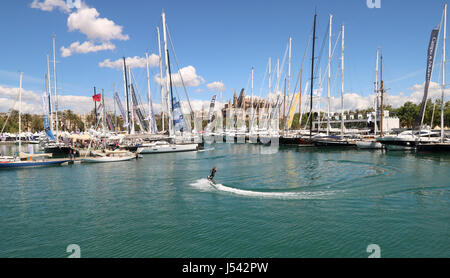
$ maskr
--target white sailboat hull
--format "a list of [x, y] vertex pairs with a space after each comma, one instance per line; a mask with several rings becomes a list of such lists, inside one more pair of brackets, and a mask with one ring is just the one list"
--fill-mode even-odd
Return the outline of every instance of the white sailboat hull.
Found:
[[83, 158], [80, 160], [84, 163], [102, 163], [115, 162], [128, 161], [136, 158], [135, 154], [131, 156], [117, 157], [103, 157], [87, 158]]
[[164, 153], [180, 152], [184, 152], [197, 151], [198, 149], [198, 145], [196, 144], [169, 144], [165, 145], [159, 145], [149, 146], [139, 147], [137, 150], [138, 153], [143, 154]]

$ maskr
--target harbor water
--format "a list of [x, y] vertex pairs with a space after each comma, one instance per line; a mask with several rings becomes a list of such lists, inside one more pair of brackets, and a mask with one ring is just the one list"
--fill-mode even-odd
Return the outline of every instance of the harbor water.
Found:
[[[67, 257], [66, 247], [71, 244], [79, 244], [82, 257], [344, 257], [366, 258], [371, 254], [366, 251], [368, 244], [378, 244], [382, 257], [450, 257], [450, 156], [421, 154], [405, 152], [360, 151], [355, 149], [282, 148], [275, 149], [259, 145], [243, 144], [213, 144], [198, 152], [146, 155], [142, 159], [125, 162], [101, 164], [80, 164], [42, 168], [6, 170], [0, 171], [0, 257]], [[216, 185], [209, 183], [206, 178], [213, 166], [217, 166]], [[4, 154], [16, 146], [1, 146]]]

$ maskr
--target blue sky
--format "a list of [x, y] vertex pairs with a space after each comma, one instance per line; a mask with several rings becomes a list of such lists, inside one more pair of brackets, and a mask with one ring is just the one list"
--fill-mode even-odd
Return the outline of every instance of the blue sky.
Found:
[[[292, 58], [292, 88], [295, 83], [312, 23], [315, 9], [318, 15], [317, 46], [320, 49], [330, 13], [334, 15], [333, 38], [337, 36], [340, 24], [345, 24], [345, 92], [368, 97], [373, 91], [375, 60], [377, 47], [382, 47], [384, 59], [384, 77], [391, 96], [412, 94], [411, 87], [424, 83], [426, 52], [430, 31], [440, 22], [444, 1], [396, 0], [381, 0], [381, 9], [369, 9], [366, 5], [366, 0], [247, 1], [138, 1], [84, 0], [85, 5], [96, 10], [101, 18], [106, 18], [122, 28], [121, 35], [129, 38], [108, 40], [116, 49], [81, 54], [75, 53], [68, 57], [62, 57], [60, 48], [69, 46], [76, 41], [82, 43], [90, 40], [87, 35], [79, 30], [69, 31], [68, 17], [77, 10], [64, 11], [58, 8], [48, 11], [32, 7], [32, 0], [6, 1], [0, 11], [0, 32], [2, 36], [0, 72], [0, 87], [18, 87], [18, 71], [24, 71], [24, 89], [39, 93], [43, 91], [43, 76], [46, 71], [46, 54], [52, 54], [51, 35], [56, 34], [58, 87], [61, 95], [82, 96], [92, 96], [93, 85], [110, 93], [114, 82], [120, 94], [123, 90], [121, 71], [110, 68], [100, 67], [99, 63], [107, 59], [113, 61], [122, 57], [143, 57], [145, 52], [157, 53], [156, 26], [161, 26], [161, 11], [165, 10], [169, 28], [174, 41], [176, 54], [181, 67], [193, 66], [203, 84], [188, 88], [190, 99], [209, 100], [215, 93], [207, 88], [207, 83], [222, 81], [226, 88], [223, 94], [224, 99], [230, 99], [235, 89], [247, 88], [251, 67], [255, 67], [255, 94], [259, 94], [269, 56], [274, 66], [276, 58], [282, 59], [289, 37], [293, 37]], [[137, 67], [134, 71], [140, 90], [144, 93], [146, 88], [145, 69]], [[304, 74], [304, 81], [310, 76], [310, 53], [308, 53]], [[159, 102], [159, 86], [151, 79], [155, 102]], [[327, 44], [322, 59], [325, 68], [326, 62]], [[159, 68], [152, 68], [152, 77], [159, 72]], [[100, 44], [106, 42], [93, 38], [94, 43]], [[435, 77], [439, 67], [436, 62]], [[268, 90], [266, 82], [264, 92]]]

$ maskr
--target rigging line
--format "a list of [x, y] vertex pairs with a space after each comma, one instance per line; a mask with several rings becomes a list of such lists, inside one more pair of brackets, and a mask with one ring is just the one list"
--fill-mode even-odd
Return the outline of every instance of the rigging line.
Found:
[[130, 70], [131, 74], [131, 77], [134, 82], [135, 95], [138, 102], [137, 106], [136, 104], [135, 106], [143, 111], [144, 113], [144, 116], [149, 116], [146, 114], [145, 106], [142, 101], [139, 91], [138, 85], [135, 79], [134, 73]]
[[13, 104], [12, 108], [10, 108], [10, 110], [8, 114], [8, 116], [5, 122], [4, 123], [4, 124], [0, 133], [4, 133], [3, 132], [5, 128], [7, 123], [11, 116], [15, 106], [19, 98], [19, 93], [16, 97], [16, 98]]
[[[289, 47], [289, 42], [286, 47], [286, 48], [282, 62], [280, 69], [279, 75], [281, 76], [284, 70], [283, 70]], [[279, 86], [281, 78], [277, 78], [276, 89], [277, 93], [279, 89]]]
[[194, 112], [191, 105], [186, 87], [185, 86], [184, 81], [182, 76], [180, 67], [179, 66], [178, 61], [174, 47], [173, 40], [172, 42], [171, 34], [168, 26], [166, 22], [166, 27], [169, 39], [174, 55], [176, 63], [180, 77], [184, 90], [188, 103], [191, 112], [190, 114], [194, 113]]
[[264, 86], [268, 71], [269, 67], [269, 62], [267, 62], [266, 68], [264, 76], [262, 83], [260, 87], [260, 90], [259, 97], [262, 97], [262, 92], [263, 86]]
[[[332, 52], [331, 59], [333, 59], [335, 52], [339, 39], [341, 35], [341, 32], [340, 32], [337, 38]], [[325, 70], [323, 76], [321, 81], [320, 79], [319, 88], [321, 88], [324, 81], [327, 73], [328, 73], [328, 65]]]
[[[292, 107], [292, 105], [294, 100], [295, 94], [296, 96], [295, 92], [300, 81], [301, 76], [303, 68], [304, 62], [306, 58], [307, 52], [309, 48], [309, 43], [310, 45], [313, 29], [313, 27], [312, 27], [309, 35], [307, 44], [305, 50], [300, 69], [297, 79], [296, 84], [294, 88], [294, 93], [291, 99], [289, 107], [289, 111]], [[300, 96], [302, 92], [300, 90]]]
[[[321, 65], [321, 60], [323, 52], [325, 45], [325, 43], [328, 38], [327, 36], [324, 36], [323, 39], [320, 51], [319, 50], [318, 63], [317, 62], [316, 66], [314, 70], [314, 73], [316, 73], [318, 69]], [[327, 34], [329, 30], [329, 25], [327, 25], [327, 28], [325, 34]]]

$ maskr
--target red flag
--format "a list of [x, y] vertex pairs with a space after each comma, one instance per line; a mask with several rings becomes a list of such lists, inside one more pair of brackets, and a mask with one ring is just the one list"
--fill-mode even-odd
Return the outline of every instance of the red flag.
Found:
[[101, 100], [101, 94], [94, 94], [96, 95], [92, 96], [93, 100], [95, 101], [93, 102], [100, 102]]

